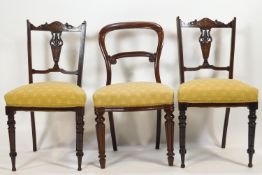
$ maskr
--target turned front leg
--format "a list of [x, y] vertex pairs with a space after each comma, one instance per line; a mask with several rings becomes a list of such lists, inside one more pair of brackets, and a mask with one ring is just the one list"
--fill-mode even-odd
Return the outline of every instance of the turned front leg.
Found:
[[84, 109], [82, 109], [76, 112], [76, 155], [78, 159], [78, 171], [80, 171], [81, 170], [82, 158], [84, 154], [83, 151], [83, 141], [84, 125]]
[[248, 120], [249, 118], [248, 126], [249, 124], [248, 131], [248, 147], [247, 152], [249, 155], [249, 162], [248, 167], [252, 167], [253, 166], [252, 161], [254, 152], [255, 154], [254, 145], [255, 136], [256, 120], [257, 119], [256, 112], [256, 108], [250, 107], [249, 108], [249, 113]]
[[186, 136], [186, 107], [184, 106], [179, 106], [179, 114], [180, 112], [179, 117], [179, 140], [180, 148], [179, 152], [181, 156], [181, 168], [185, 168], [185, 162], [186, 146], [185, 148]]
[[174, 149], [173, 145], [174, 139], [174, 123], [173, 119], [174, 119], [173, 111], [174, 111], [173, 107], [166, 109], [163, 110], [166, 112], [165, 117], [166, 121], [165, 124], [166, 134], [167, 146], [167, 150], [168, 162], [169, 166], [173, 166], [174, 156], [174, 151], [173, 153]]
[[9, 137], [10, 149], [10, 154], [9, 154], [11, 158], [12, 166], [12, 171], [16, 171], [16, 158], [17, 154], [16, 149], [15, 130], [15, 125], [16, 123], [14, 117], [15, 112], [13, 111], [11, 111], [7, 110], [6, 112], [8, 116], [8, 122], [7, 120], [8, 128]]
[[105, 126], [104, 122], [105, 120], [103, 116], [104, 112], [103, 110], [95, 110], [96, 117], [95, 121], [97, 122], [96, 127], [97, 140], [98, 144], [99, 154], [98, 158], [99, 157], [100, 166], [103, 170], [105, 167], [106, 161], [105, 156], [106, 158], [105, 151]]

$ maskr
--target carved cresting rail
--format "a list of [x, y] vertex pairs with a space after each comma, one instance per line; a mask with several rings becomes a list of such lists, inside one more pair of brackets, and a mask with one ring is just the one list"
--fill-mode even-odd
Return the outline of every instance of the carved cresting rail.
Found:
[[212, 41], [211, 30], [213, 28], [231, 28], [232, 26], [232, 21], [227, 24], [224, 23], [217, 20], [214, 20], [214, 21], [208, 18], [204, 18], [200, 20], [195, 20], [188, 23], [183, 23], [185, 22], [181, 21], [181, 27], [199, 28], [200, 30], [199, 42], [201, 47], [202, 55], [204, 60], [202, 64], [203, 65], [201, 65], [197, 67], [184, 67], [185, 71], [194, 71], [202, 69], [208, 69], [221, 70], [225, 70], [229, 71], [230, 69], [230, 67], [229, 66], [225, 67], [219, 67], [209, 64], [208, 60], [210, 52], [211, 45], [213, 40]]
[[51, 72], [60, 72], [66, 74], [73, 74], [78, 75], [79, 72], [77, 71], [71, 71], [65, 70], [59, 67], [59, 64], [60, 56], [63, 44], [62, 36], [62, 32], [67, 32], [65, 31], [72, 32], [80, 32], [81, 28], [80, 27], [82, 26], [75, 27], [66, 23], [64, 24], [60, 22], [56, 21], [49, 24], [47, 23], [41, 25], [37, 27], [36, 27], [32, 24], [30, 24], [30, 27], [33, 32], [33, 30], [42, 31], [51, 31], [51, 39], [49, 43], [51, 48], [54, 65], [52, 68], [45, 70], [38, 70], [32, 69], [32, 73], [35, 74], [35, 73], [42, 74], [48, 73]]

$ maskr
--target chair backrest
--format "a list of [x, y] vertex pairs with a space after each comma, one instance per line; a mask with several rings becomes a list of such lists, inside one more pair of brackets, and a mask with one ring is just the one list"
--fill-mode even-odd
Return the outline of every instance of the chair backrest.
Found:
[[[69, 23], [64, 24], [60, 22], [56, 21], [53, 22], [49, 24], [47, 23], [41, 25], [37, 27], [32, 24], [27, 19], [27, 37], [28, 59], [29, 79], [29, 83], [33, 83], [33, 74], [47, 74], [51, 72], [59, 72], [65, 74], [69, 74], [76, 75], [77, 77], [77, 85], [81, 87], [82, 77], [83, 62], [84, 56], [85, 39], [86, 27], [86, 23], [85, 21], [80, 25], [77, 27], [67, 24]], [[51, 48], [54, 65], [53, 67], [45, 70], [37, 70], [32, 67], [32, 49], [31, 32], [33, 31], [37, 31], [50, 32], [51, 34], [51, 38], [49, 43]], [[79, 32], [80, 34], [80, 46], [78, 62], [78, 66], [77, 70], [73, 71], [64, 70], [63, 68], [60, 68], [59, 63], [60, 55], [63, 44], [62, 35], [63, 32]]]
[[[236, 22], [236, 18], [233, 19], [233, 20], [226, 24], [216, 20], [214, 21], [208, 18], [204, 18], [200, 20], [195, 20], [188, 23], [184, 23], [178, 16], [177, 19], [177, 25], [178, 47], [179, 60], [180, 78], [180, 83], [184, 83], [185, 79], [184, 77], [185, 71], [196, 71], [202, 69], [210, 69], [218, 71], [226, 71], [230, 72], [228, 78], [232, 79], [233, 77], [234, 56], [235, 44], [235, 38]], [[212, 41], [212, 37], [210, 33], [212, 28], [231, 28], [231, 40], [230, 59], [229, 66], [224, 67], [212, 65], [209, 64], [208, 60]], [[182, 33], [182, 28], [199, 28], [200, 30], [199, 42], [201, 47], [202, 55], [204, 60], [202, 64], [196, 67], [186, 67], [184, 64], [183, 50]]]
[[[159, 64], [162, 48], [164, 36], [163, 30], [160, 25], [150, 22], [122, 22], [120, 23], [116, 23], [108, 25], [102, 28], [99, 33], [99, 44], [105, 61], [107, 72], [107, 78], [106, 85], [110, 85], [111, 83], [111, 79], [112, 75], [111, 66], [112, 64], [116, 64], [118, 59], [122, 58], [131, 57], [148, 57], [150, 62], [154, 62], [154, 70], [156, 82], [162, 83], [161, 82], [159, 71]], [[118, 30], [122, 30], [123, 29], [147, 29], [155, 31], [158, 37], [158, 42], [156, 50], [154, 53], [149, 52], [145, 51], [141, 51], [121, 52], [113, 55], [109, 55], [109, 54], [106, 47], [105, 40], [107, 34], [112, 31]]]

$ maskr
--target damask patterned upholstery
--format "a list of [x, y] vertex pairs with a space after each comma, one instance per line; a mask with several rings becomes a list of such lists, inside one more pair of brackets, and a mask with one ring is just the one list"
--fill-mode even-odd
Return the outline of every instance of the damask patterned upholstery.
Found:
[[181, 84], [178, 91], [178, 102], [197, 103], [232, 103], [253, 102], [257, 102], [258, 100], [258, 89], [255, 88], [238, 80], [226, 79], [207, 78], [205, 79], [200, 79], [192, 80], [188, 82]]
[[85, 92], [78, 86], [74, 84], [63, 82], [43, 82], [39, 83], [35, 83], [22, 86], [15, 89], [9, 92], [5, 95], [5, 99], [7, 106], [31, 107], [81, 107], [85, 106], [86, 98]]
[[167, 86], [160, 83], [148, 82], [130, 82], [126, 83], [119, 83], [106, 86], [99, 89], [94, 93], [93, 98], [95, 107], [134, 107], [153, 106], [167, 104], [173, 104], [174, 100], [173, 98], [174, 94], [172, 89]]

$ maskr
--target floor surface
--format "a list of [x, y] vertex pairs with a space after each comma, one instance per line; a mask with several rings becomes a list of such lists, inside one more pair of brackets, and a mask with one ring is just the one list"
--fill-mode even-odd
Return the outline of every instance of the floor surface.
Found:
[[254, 168], [247, 168], [248, 157], [245, 148], [236, 146], [223, 149], [215, 145], [211, 147], [193, 146], [189, 147], [186, 157], [186, 169], [180, 169], [180, 158], [176, 145], [174, 166], [172, 167], [167, 166], [166, 151], [165, 145], [161, 145], [161, 150], [155, 150], [153, 145], [148, 145], [144, 146], [140, 145], [138, 146], [120, 146], [118, 151], [114, 152], [111, 148], [107, 148], [107, 160], [106, 169], [100, 169], [97, 154], [97, 150], [85, 150], [85, 154], [83, 158], [82, 171], [77, 171], [77, 160], [74, 151], [67, 148], [57, 147], [41, 148], [38, 152], [24, 151], [18, 152], [17, 161], [17, 171], [14, 173], [11, 172], [11, 161], [7, 153], [0, 152], [0, 175], [16, 174], [23, 175], [44, 174], [53, 175], [57, 175], [61, 174], [65, 175], [69, 174], [106, 175], [129, 175], [133, 174], [140, 175], [158, 175], [201, 174], [262, 174], [262, 152], [258, 149], [254, 157]]

